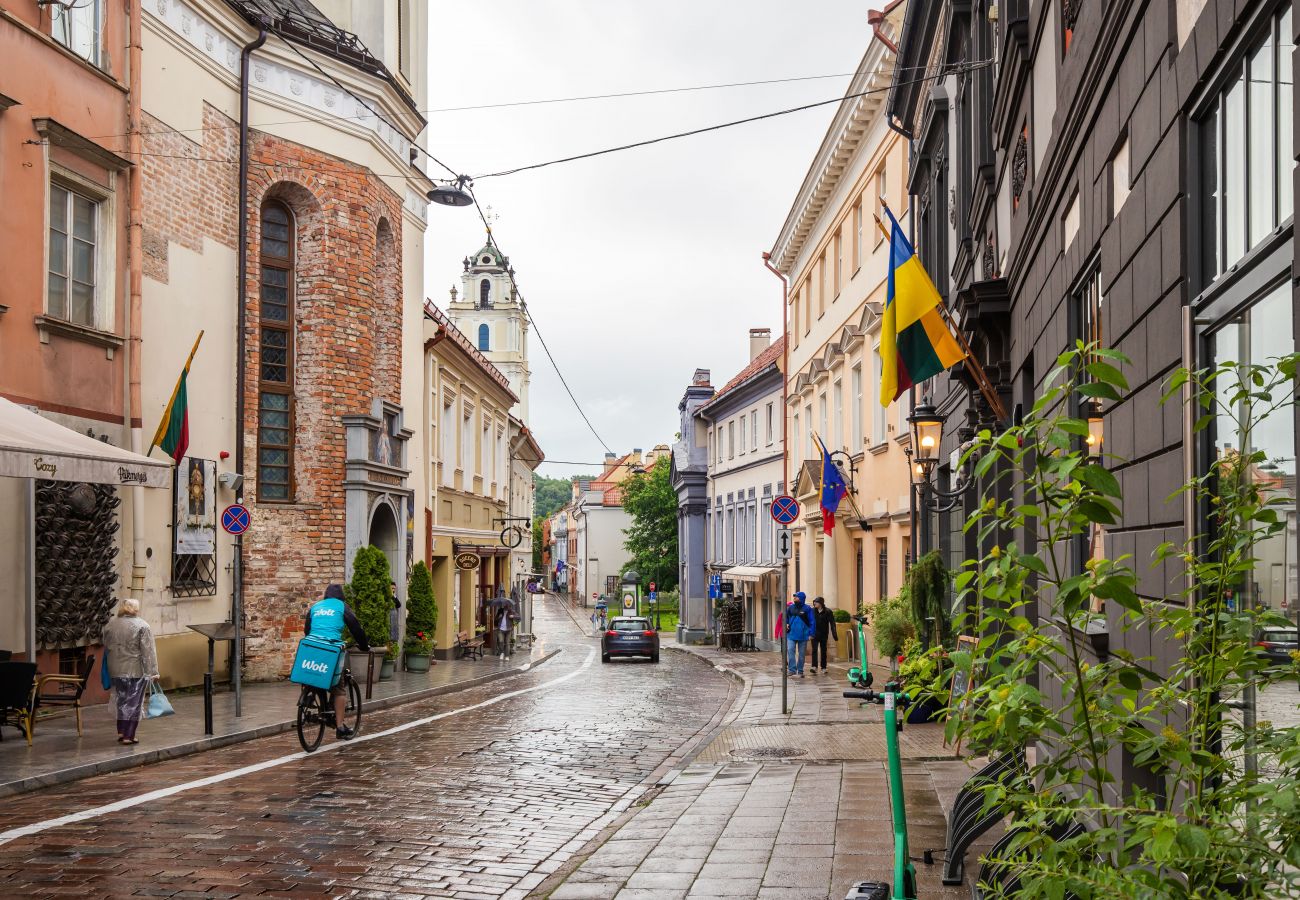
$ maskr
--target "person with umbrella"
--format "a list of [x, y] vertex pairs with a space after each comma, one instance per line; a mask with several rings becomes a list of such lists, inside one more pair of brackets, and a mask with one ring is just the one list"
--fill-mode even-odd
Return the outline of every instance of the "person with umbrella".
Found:
[[514, 626], [518, 619], [518, 614], [514, 603], [505, 593], [503, 587], [499, 587], [497, 596], [490, 603], [492, 628], [495, 638], [494, 648], [500, 658], [508, 658], [512, 655]]

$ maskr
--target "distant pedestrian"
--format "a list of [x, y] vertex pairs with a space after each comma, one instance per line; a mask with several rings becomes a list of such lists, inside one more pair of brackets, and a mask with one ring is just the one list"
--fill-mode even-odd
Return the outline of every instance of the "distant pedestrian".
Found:
[[401, 605], [397, 595], [397, 585], [395, 581], [390, 581], [389, 639], [390, 643], [395, 643], [399, 641], [400, 623], [400, 613]]
[[816, 624], [815, 615], [811, 607], [806, 604], [806, 593], [797, 591], [793, 596], [795, 600], [786, 607], [784, 619], [787, 644], [787, 658], [788, 674], [804, 677], [805, 656], [808, 642], [815, 632]]
[[832, 636], [838, 641], [838, 635], [833, 612], [827, 608], [823, 597], [816, 597], [813, 602], [813, 607], [815, 619], [815, 630], [812, 638], [811, 671], [816, 675], [820, 657], [820, 668], [823, 675], [827, 672], [827, 657], [828, 641]]
[[500, 589], [498, 595], [492, 602], [491, 608], [492, 612], [493, 630], [495, 636], [494, 651], [501, 659], [509, 658], [513, 652], [513, 638], [515, 626], [519, 618], [513, 601], [505, 595], [504, 589]]
[[121, 603], [117, 615], [104, 627], [101, 640], [107, 655], [117, 722], [118, 743], [132, 745], [137, 744], [136, 732], [143, 710], [147, 686], [159, 677], [155, 640], [149, 625], [139, 616], [140, 602], [134, 598], [125, 598]]

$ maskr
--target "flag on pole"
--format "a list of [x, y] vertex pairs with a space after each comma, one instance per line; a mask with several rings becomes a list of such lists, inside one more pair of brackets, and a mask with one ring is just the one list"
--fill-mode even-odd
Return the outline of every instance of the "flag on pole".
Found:
[[847, 492], [847, 487], [838, 469], [824, 445], [821, 445], [823, 460], [822, 487], [820, 501], [823, 523], [823, 531], [827, 536], [833, 533], [836, 512], [841, 501]]
[[943, 371], [961, 361], [966, 355], [950, 331], [940, 311], [942, 299], [892, 212], [886, 209], [890, 222], [890, 258], [885, 309], [882, 322], [880, 351], [882, 364], [880, 404], [887, 407], [912, 386]]
[[150, 446], [149, 453], [156, 446], [160, 447], [178, 463], [185, 456], [189, 441], [187, 378], [189, 368], [203, 335], [201, 330], [179, 377]]

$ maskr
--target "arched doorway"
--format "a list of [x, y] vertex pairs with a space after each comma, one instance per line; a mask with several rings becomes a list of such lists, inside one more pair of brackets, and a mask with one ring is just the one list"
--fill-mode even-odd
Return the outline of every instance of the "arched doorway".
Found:
[[381, 501], [375, 505], [371, 519], [367, 544], [379, 548], [385, 555], [388, 560], [390, 576], [396, 582], [400, 564], [398, 529], [395, 515], [390, 504]]

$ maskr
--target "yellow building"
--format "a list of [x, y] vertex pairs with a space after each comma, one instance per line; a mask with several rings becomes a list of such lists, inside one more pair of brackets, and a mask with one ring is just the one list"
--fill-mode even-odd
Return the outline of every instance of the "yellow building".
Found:
[[[879, 327], [886, 291], [888, 244], [875, 221], [886, 203], [906, 225], [907, 143], [888, 127], [885, 110], [886, 90], [893, 76], [894, 54], [882, 41], [873, 40], [838, 109], [770, 253], [771, 261], [788, 280], [786, 323], [788, 339], [786, 425], [789, 478], [804, 514], [795, 527], [790, 589], [825, 597], [829, 607], [851, 610], [897, 593], [908, 561], [911, 517], [910, 486], [904, 450], [909, 440], [906, 403], [879, 405]], [[840, 505], [832, 536], [824, 535], [819, 507], [822, 460], [815, 438], [819, 436], [835, 456], [852, 488]], [[882, 34], [895, 38], [901, 26], [901, 9], [882, 24]]]
[[436, 656], [449, 658], [458, 632], [474, 633], [475, 627], [487, 625], [485, 602], [502, 590], [510, 592], [510, 550], [500, 539], [509, 508], [511, 461], [509, 452], [510, 408], [518, 401], [507, 380], [433, 302], [425, 302], [423, 436], [429, 461], [425, 551], [429, 560], [439, 615], [436, 633]]

